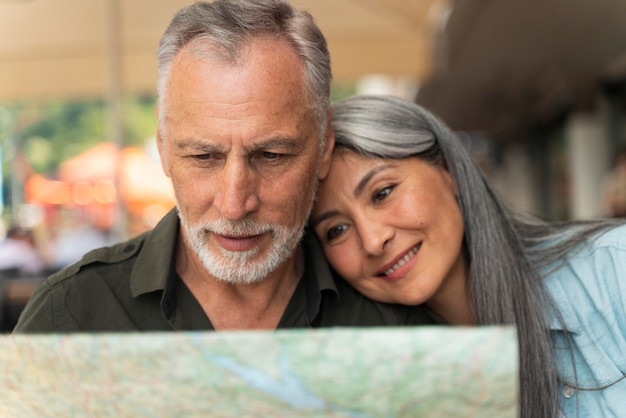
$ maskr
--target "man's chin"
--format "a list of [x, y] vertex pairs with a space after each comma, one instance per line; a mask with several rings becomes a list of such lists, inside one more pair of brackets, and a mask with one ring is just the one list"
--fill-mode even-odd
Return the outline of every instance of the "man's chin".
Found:
[[244, 254], [237, 254], [235, 259], [229, 257], [227, 261], [222, 257], [199, 257], [208, 273], [219, 281], [234, 284], [253, 284], [261, 282], [277, 269], [284, 260], [279, 260], [267, 257], [263, 260], [255, 260], [256, 256], [249, 251]]
[[[269, 276], [294, 255], [304, 233], [305, 225], [304, 221], [299, 227], [291, 228], [273, 224], [258, 224], [248, 220], [236, 223], [225, 221], [206, 222], [201, 224], [189, 225], [181, 215], [181, 222], [188, 243], [210, 275], [223, 282], [238, 284], [246, 284], [259, 283]], [[219, 240], [211, 240], [211, 235], [227, 235], [236, 235], [265, 236], [262, 240], [244, 251], [237, 251], [219, 244]]]

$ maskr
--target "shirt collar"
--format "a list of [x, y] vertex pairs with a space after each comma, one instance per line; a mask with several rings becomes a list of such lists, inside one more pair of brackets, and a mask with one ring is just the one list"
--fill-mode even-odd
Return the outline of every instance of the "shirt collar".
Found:
[[312, 232], [307, 229], [303, 238], [302, 243], [305, 255], [305, 273], [303, 278], [306, 282], [307, 302], [307, 307], [309, 320], [313, 322], [319, 313], [322, 299], [322, 293], [327, 292], [333, 294], [336, 300], [339, 298], [339, 293], [333, 278], [331, 270], [325, 258], [319, 242]]
[[163, 218], [151, 232], [147, 233], [142, 249], [139, 253], [131, 274], [131, 293], [133, 297], [137, 297], [143, 294], [166, 289], [169, 279], [174, 268], [174, 256], [179, 233], [179, 221], [176, 208], [174, 208]]
[[[133, 297], [156, 291], [164, 291], [169, 294], [176, 276], [174, 266], [176, 244], [179, 237], [180, 225], [176, 207], [168, 213], [146, 237], [143, 243], [143, 249], [139, 253], [131, 274], [131, 292]], [[323, 292], [331, 293], [337, 301], [339, 294], [331, 270], [325, 258], [320, 245], [313, 233], [307, 229], [302, 240], [305, 257], [305, 271], [303, 279], [306, 281], [307, 311], [309, 319], [312, 323], [319, 314]], [[170, 299], [164, 294], [162, 303]]]

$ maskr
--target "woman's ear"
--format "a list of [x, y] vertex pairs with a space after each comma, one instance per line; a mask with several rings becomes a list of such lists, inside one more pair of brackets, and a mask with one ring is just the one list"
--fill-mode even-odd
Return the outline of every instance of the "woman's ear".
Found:
[[446, 158], [442, 155], [439, 163], [445, 170], [449, 172], [449, 169], [448, 164]]
[[439, 164], [442, 169], [443, 169], [445, 178], [448, 183], [452, 189], [454, 194], [457, 198], [458, 201], [459, 192], [458, 187], [448, 166], [447, 161], [443, 156], [438, 164]]

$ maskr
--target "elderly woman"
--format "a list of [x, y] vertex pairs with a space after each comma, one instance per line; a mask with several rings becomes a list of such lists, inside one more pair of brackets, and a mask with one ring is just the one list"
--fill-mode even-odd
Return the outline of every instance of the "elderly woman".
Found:
[[396, 98], [381, 96], [358, 96], [336, 103], [333, 122], [337, 139], [329, 176], [320, 185], [311, 223], [333, 268], [360, 292], [379, 301], [426, 306], [438, 322], [453, 325], [513, 324], [517, 327], [520, 356], [520, 417], [618, 416], [623, 414], [626, 394], [626, 227], [618, 220], [559, 223], [547, 223], [515, 215], [504, 206], [453, 132], [434, 116], [415, 104]]

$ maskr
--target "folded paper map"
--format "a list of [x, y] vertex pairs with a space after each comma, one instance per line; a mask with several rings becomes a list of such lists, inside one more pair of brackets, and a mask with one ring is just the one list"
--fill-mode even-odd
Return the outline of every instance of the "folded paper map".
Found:
[[0, 417], [371, 417], [516, 417], [518, 362], [516, 333], [511, 327], [424, 327], [338, 328], [266, 331], [94, 334], [7, 335], [0, 337]]

